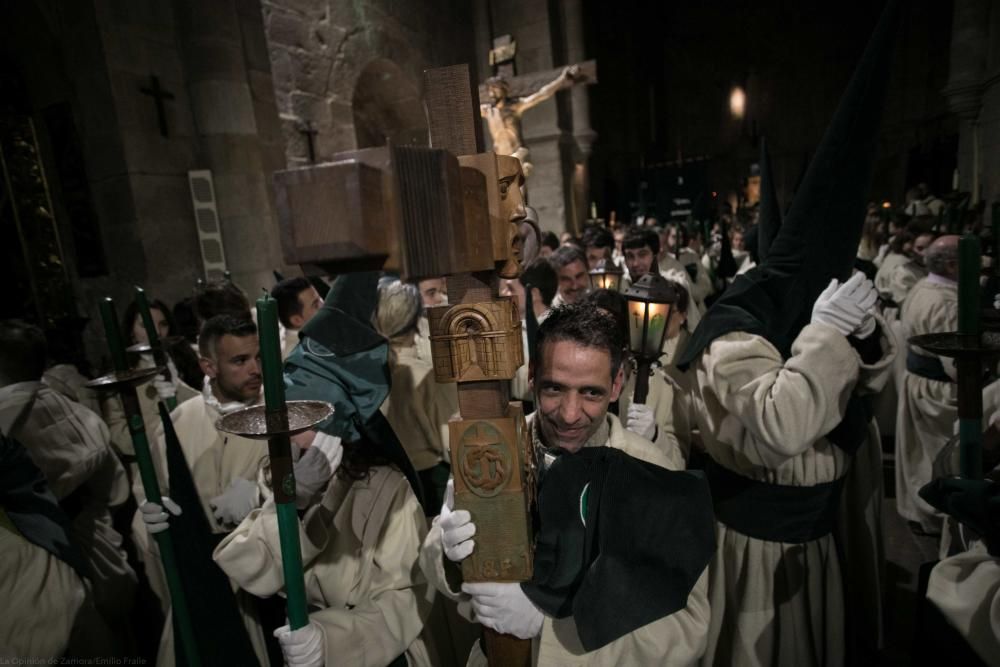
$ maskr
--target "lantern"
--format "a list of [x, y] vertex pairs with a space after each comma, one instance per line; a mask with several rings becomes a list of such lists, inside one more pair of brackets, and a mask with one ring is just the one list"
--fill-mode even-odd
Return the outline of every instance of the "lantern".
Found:
[[602, 259], [595, 268], [589, 271], [591, 289], [607, 289], [616, 292], [620, 290], [620, 286], [624, 271], [612, 261], [607, 259]]
[[635, 403], [644, 403], [648, 392], [648, 380], [652, 365], [661, 355], [673, 307], [678, 301], [677, 287], [657, 273], [650, 273], [643, 276], [625, 292], [628, 305], [629, 349], [637, 365], [636, 387], [633, 399]]

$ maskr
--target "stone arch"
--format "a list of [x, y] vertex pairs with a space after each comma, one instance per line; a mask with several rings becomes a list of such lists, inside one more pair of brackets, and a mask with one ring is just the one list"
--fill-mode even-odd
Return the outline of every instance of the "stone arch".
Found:
[[363, 68], [356, 81], [352, 98], [352, 108], [357, 148], [383, 146], [391, 143], [395, 145], [428, 146], [428, 124], [423, 100], [417, 88], [407, 77], [400, 67], [389, 59], [378, 59], [370, 62]]

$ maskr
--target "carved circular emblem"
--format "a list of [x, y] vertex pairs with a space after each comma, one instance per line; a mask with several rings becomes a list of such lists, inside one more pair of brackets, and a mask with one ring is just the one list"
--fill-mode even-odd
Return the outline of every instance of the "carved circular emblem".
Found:
[[458, 451], [459, 470], [467, 487], [479, 497], [493, 497], [500, 493], [507, 484], [512, 468], [511, 455], [508, 447], [503, 442], [503, 435], [492, 425], [485, 422], [477, 422], [465, 430], [460, 440]]

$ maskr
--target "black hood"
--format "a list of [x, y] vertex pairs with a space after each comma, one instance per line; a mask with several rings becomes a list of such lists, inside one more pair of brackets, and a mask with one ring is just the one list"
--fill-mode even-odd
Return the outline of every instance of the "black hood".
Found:
[[799, 188], [786, 217], [760, 265], [736, 278], [728, 290], [717, 300], [703, 318], [677, 365], [684, 371], [715, 338], [737, 330], [765, 337], [787, 358], [794, 340], [809, 321], [814, 301], [834, 277], [843, 281], [851, 275], [862, 229], [878, 141], [881, 114], [887, 90], [894, 39], [902, 14], [899, 0], [889, 1]]
[[781, 210], [775, 189], [773, 171], [767, 146], [766, 138], [762, 138], [760, 149], [760, 195], [759, 212], [756, 239], [756, 263], [760, 264], [767, 258], [772, 244], [782, 224]]

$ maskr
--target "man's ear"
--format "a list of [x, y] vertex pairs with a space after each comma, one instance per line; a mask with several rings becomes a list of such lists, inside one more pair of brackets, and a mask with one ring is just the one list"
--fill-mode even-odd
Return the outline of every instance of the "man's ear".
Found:
[[199, 357], [199, 365], [203, 373], [211, 379], [213, 379], [218, 375], [218, 370], [215, 361], [205, 357]]
[[528, 383], [529, 389], [533, 395], [535, 388], [535, 362], [531, 359], [528, 366]]
[[610, 397], [610, 402], [614, 402], [618, 400], [622, 390], [624, 382], [624, 365], [627, 361], [623, 360], [613, 380], [613, 382]]
[[294, 330], [298, 330], [302, 328], [305, 324], [303, 315], [296, 314], [289, 317], [289, 322], [292, 326]]

